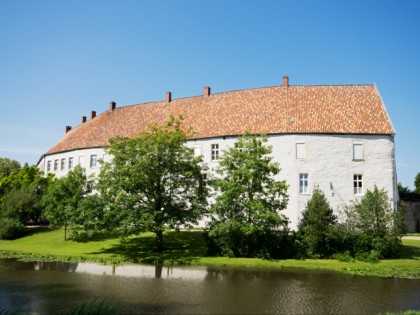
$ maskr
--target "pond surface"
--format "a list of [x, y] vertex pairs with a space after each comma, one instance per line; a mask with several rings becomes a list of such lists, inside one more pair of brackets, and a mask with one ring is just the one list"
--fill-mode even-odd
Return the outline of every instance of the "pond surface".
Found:
[[420, 310], [420, 280], [413, 280], [355, 276], [332, 272], [295, 269], [284, 269], [276, 271], [254, 270], [219, 269], [204, 267], [138, 266], [106, 266], [87, 263], [23, 262], [10, 259], [0, 259], [0, 310], [7, 310], [15, 312], [37, 312], [41, 314], [54, 314], [61, 313], [97, 298], [116, 303], [115, 308], [118, 314], [264, 314], [376, 314], [391, 311], [396, 312], [411, 309]]

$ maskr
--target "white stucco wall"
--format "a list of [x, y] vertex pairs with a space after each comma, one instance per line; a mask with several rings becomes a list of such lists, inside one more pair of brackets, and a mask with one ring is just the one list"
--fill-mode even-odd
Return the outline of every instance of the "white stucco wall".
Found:
[[[281, 171], [278, 179], [285, 180], [289, 186], [288, 192], [289, 200], [287, 209], [283, 212], [290, 220], [292, 229], [296, 229], [300, 215], [316, 184], [324, 191], [334, 210], [341, 208], [360, 196], [354, 196], [353, 179], [353, 174], [362, 174], [363, 192], [373, 188], [375, 184], [380, 188], [384, 188], [393, 202], [397, 202], [396, 180], [394, 155], [394, 143], [391, 136], [381, 135], [352, 135], [297, 134], [293, 135], [271, 135], [268, 142], [273, 148], [273, 160], [280, 163]], [[59, 160], [59, 170], [61, 159], [65, 158], [67, 164], [69, 156], [74, 158], [74, 166], [79, 163], [79, 158], [84, 155], [84, 162], [82, 166], [86, 168], [88, 175], [99, 173], [99, 165], [95, 168], [90, 168], [90, 156], [95, 153], [99, 159], [104, 158], [105, 151], [101, 148], [90, 148], [45, 156], [38, 165], [46, 172], [49, 159], [54, 166], [54, 160]], [[220, 156], [224, 150], [235, 145], [236, 137], [215, 138], [191, 140], [187, 144], [192, 148], [201, 148], [204, 162], [208, 165], [209, 171], [214, 171], [218, 165], [218, 161], [211, 161], [211, 144], [219, 144]], [[308, 173], [308, 181], [309, 191], [306, 195], [299, 192], [299, 173]], [[363, 160], [353, 161], [353, 143], [362, 144], [363, 148]], [[296, 159], [296, 143], [305, 143], [306, 158]], [[64, 176], [68, 172], [66, 163], [66, 170], [51, 171], [58, 177]], [[105, 156], [107, 162], [110, 158]]]

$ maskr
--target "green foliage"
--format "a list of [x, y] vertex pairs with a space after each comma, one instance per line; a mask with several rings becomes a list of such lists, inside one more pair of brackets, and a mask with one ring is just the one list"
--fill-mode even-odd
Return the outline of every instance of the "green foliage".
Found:
[[100, 174], [97, 189], [105, 202], [103, 217], [104, 224], [110, 227], [118, 227], [122, 235], [137, 234], [141, 232], [148, 231], [156, 233], [156, 245], [158, 250], [163, 250], [163, 231], [168, 227], [189, 226], [197, 221], [205, 211], [207, 192], [205, 177], [200, 165], [201, 157], [195, 157], [192, 149], [186, 147], [187, 133], [182, 126], [181, 119], [171, 118], [167, 125], [162, 127], [154, 125], [134, 138], [115, 138], [110, 140], [110, 145], [108, 152], [113, 158], [112, 163], [105, 163]]
[[379, 190], [376, 185], [372, 191], [368, 190], [361, 200], [355, 202], [348, 208], [347, 216], [346, 227], [351, 238], [353, 252], [357, 254], [369, 252], [373, 250], [377, 252], [384, 257], [395, 257], [401, 245], [401, 236], [403, 229], [403, 221], [399, 212], [393, 210], [385, 189]]
[[41, 215], [42, 211], [41, 200], [41, 196], [37, 194], [36, 188], [34, 187], [23, 186], [23, 187], [16, 189], [11, 190], [4, 195], [0, 207], [1, 215], [7, 217], [13, 218], [17, 220], [22, 223], [30, 221], [37, 222]]
[[398, 182], [397, 187], [398, 187], [398, 191], [400, 195], [403, 194], [409, 194], [413, 192], [409, 189], [408, 185], [407, 187], [403, 186], [401, 182]]
[[18, 219], [9, 217], [0, 217], [0, 239], [14, 239], [22, 235], [25, 229], [25, 227]]
[[0, 179], [4, 177], [6, 177], [14, 173], [18, 173], [21, 168], [21, 166], [19, 162], [15, 160], [12, 160], [8, 158], [1, 158], [0, 156]]
[[30, 221], [37, 223], [42, 215], [43, 208], [41, 203], [41, 199], [48, 185], [50, 178], [44, 178], [39, 169], [35, 166], [30, 166], [26, 165], [16, 172], [10, 172], [8, 176], [0, 178], [0, 218], [3, 222], [2, 230], [0, 238], [13, 238], [19, 236], [23, 230], [25, 224]]
[[339, 240], [339, 232], [337, 224], [337, 220], [330, 205], [323, 192], [318, 187], [314, 187], [312, 196], [307, 203], [305, 209], [302, 213], [302, 217], [298, 225], [298, 237], [301, 241], [304, 252], [308, 257], [319, 258], [331, 257], [338, 250]]
[[420, 172], [416, 175], [414, 183], [415, 191], [418, 194], [420, 194]]
[[47, 191], [43, 198], [42, 202], [45, 207], [45, 214], [50, 222], [52, 227], [65, 227], [65, 239], [66, 237], [66, 229], [69, 225], [75, 227], [84, 223], [84, 216], [81, 216], [79, 209], [83, 199], [91, 192], [91, 183], [87, 178], [84, 169], [78, 165], [72, 170], [68, 172], [67, 176], [54, 179], [49, 186]]
[[218, 194], [212, 207], [212, 221], [208, 235], [211, 252], [213, 245], [219, 248], [220, 253], [227, 256], [254, 256], [266, 252], [268, 256], [274, 255], [272, 242], [267, 242], [276, 230], [287, 234], [287, 220], [278, 213], [285, 208], [288, 200], [286, 182], [273, 179], [281, 170], [277, 163], [272, 162], [271, 147], [265, 145], [267, 138], [258, 138], [254, 136], [245, 135], [238, 139], [237, 146], [224, 152], [217, 171], [219, 176], [213, 181], [213, 187]]

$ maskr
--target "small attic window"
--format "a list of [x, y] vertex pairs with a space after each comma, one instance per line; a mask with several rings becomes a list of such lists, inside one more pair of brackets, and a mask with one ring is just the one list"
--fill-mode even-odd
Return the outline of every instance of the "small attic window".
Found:
[[306, 157], [306, 152], [305, 143], [301, 142], [300, 143], [296, 143], [296, 159], [305, 159]]
[[363, 161], [364, 159], [363, 148], [363, 144], [361, 143], [353, 143], [353, 161]]

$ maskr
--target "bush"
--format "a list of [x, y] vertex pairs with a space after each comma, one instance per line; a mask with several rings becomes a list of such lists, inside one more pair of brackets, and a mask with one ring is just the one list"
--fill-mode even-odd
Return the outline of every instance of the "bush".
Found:
[[365, 253], [379, 252], [378, 257], [391, 258], [396, 256], [401, 246], [401, 234], [403, 230], [402, 218], [399, 212], [392, 209], [388, 196], [384, 189], [380, 190], [375, 186], [373, 191], [368, 190], [361, 200], [355, 202], [351, 205], [347, 214], [347, 232], [350, 236], [350, 240], [349, 244], [353, 253], [358, 256], [368, 255]]
[[0, 239], [14, 239], [22, 235], [25, 229], [25, 227], [18, 219], [6, 217], [0, 217]]
[[223, 223], [215, 223], [210, 230], [204, 234], [205, 241], [207, 246], [207, 255], [219, 255], [229, 257], [256, 257], [268, 259], [275, 258], [290, 258], [295, 254], [291, 245], [294, 234], [289, 235], [288, 230], [284, 229], [274, 231], [261, 229], [248, 224], [234, 220]]

